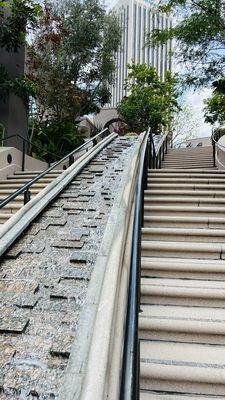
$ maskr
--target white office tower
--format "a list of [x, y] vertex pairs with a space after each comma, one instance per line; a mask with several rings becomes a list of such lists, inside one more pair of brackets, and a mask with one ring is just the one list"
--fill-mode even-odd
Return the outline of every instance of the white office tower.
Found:
[[171, 40], [167, 44], [154, 47], [145, 47], [146, 35], [156, 29], [160, 29], [170, 27], [172, 24], [172, 19], [164, 14], [159, 14], [154, 8], [153, 2], [148, 2], [141, 0], [119, 0], [113, 9], [118, 15], [119, 22], [122, 30], [122, 38], [120, 47], [116, 55], [116, 64], [115, 81], [111, 88], [111, 103], [106, 107], [115, 108], [123, 97], [127, 95], [126, 91], [124, 88], [124, 81], [128, 74], [127, 64], [133, 61], [136, 63], [145, 63], [154, 66], [163, 80], [166, 71], [171, 70], [171, 55], [170, 53], [172, 45]]

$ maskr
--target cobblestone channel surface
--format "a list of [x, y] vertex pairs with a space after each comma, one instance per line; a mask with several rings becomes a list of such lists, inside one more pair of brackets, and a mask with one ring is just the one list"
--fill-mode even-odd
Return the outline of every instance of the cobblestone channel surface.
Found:
[[132, 144], [136, 139], [132, 138], [126, 139], [118, 138], [109, 146], [102, 151], [73, 181], [68, 187], [30, 227], [23, 236], [7, 253], [1, 263], [0, 278], [0, 371], [0, 400], [19, 399], [57, 399], [59, 390], [70, 353], [70, 347], [75, 339], [79, 316], [82, 311], [89, 282], [103, 234], [104, 230], [124, 167], [134, 151]]

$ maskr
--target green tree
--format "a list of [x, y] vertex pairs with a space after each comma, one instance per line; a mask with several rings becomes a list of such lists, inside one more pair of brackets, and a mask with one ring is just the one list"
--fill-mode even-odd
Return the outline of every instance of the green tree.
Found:
[[150, 67], [145, 64], [129, 65], [130, 72], [126, 81], [125, 86], [130, 94], [122, 100], [118, 107], [118, 112], [134, 132], [141, 132], [149, 126], [154, 130], [157, 131], [163, 126], [169, 128], [173, 119], [173, 114], [180, 109], [177, 101], [178, 93], [176, 89], [176, 80], [169, 71], [167, 74], [164, 81], [161, 81], [154, 67]]
[[[182, 64], [182, 70], [181, 75], [184, 81], [188, 85], [192, 85], [199, 86], [207, 84], [223, 76], [225, 72], [225, 23], [224, 8], [222, 0], [161, 0], [159, 10], [169, 13], [174, 13], [177, 19], [176, 23], [172, 28], [161, 30], [155, 30], [152, 35], [148, 38], [148, 45], [151, 43], [166, 43], [168, 39], [175, 39], [176, 44], [174, 51], [176, 60]], [[184, 64], [187, 68], [184, 70]]]
[[214, 86], [215, 88], [211, 97], [205, 101], [206, 106], [204, 110], [205, 112], [205, 121], [210, 123], [213, 124], [217, 122], [221, 124], [225, 122], [225, 77], [217, 82], [214, 82]]
[[47, 116], [51, 119], [75, 121], [82, 115], [99, 111], [100, 107], [109, 101], [110, 97], [109, 86], [112, 82], [113, 72], [115, 68], [114, 55], [120, 41], [120, 31], [117, 19], [113, 14], [107, 15], [105, 8], [99, 0], [77, 0], [64, 3], [62, 7], [54, 8], [48, 5], [40, 22], [40, 27], [29, 50], [29, 77], [38, 89], [36, 98], [39, 118]]
[[78, 131], [78, 129], [75, 124], [69, 121], [64, 121], [60, 123], [55, 120], [50, 122], [46, 120], [41, 122], [36, 119], [30, 119], [30, 124], [29, 135], [34, 134], [32, 141], [32, 145], [29, 152], [33, 157], [49, 162], [55, 161], [63, 156], [67, 154], [72, 150], [76, 148], [84, 142], [84, 137], [82, 131]]
[[[35, 25], [38, 16], [40, 15], [41, 9], [39, 5], [33, 1], [25, 0], [12, 0], [0, 1], [0, 48], [12, 54], [19, 51], [20, 47], [25, 44], [26, 32]], [[4, 99], [11, 92], [23, 98], [27, 98], [30, 94], [34, 94], [35, 89], [32, 83], [24, 76], [14, 79], [11, 78], [5, 66], [0, 63], [0, 99]]]

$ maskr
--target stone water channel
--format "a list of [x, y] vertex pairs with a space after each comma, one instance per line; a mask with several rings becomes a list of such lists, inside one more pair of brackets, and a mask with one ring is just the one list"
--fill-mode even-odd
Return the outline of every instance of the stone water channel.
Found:
[[24, 234], [4, 256], [1, 262], [0, 279], [0, 400], [45, 399], [58, 399], [58, 393], [63, 381], [65, 369], [70, 355], [70, 348], [76, 337], [76, 332], [91, 277], [109, 214], [123, 174], [124, 167], [134, 152], [136, 138], [117, 138], [97, 156], [93, 160], [31, 225]]

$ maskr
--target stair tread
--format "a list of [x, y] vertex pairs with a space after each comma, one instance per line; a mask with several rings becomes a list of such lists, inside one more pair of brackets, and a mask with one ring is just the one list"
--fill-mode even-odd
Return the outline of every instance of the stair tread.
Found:
[[218, 400], [218, 399], [222, 400], [221, 396], [212, 396], [214, 397], [209, 396], [193, 395], [186, 393], [174, 394], [176, 393], [166, 394], [165, 393], [165, 392], [142, 391], [141, 389], [140, 394], [140, 400]]
[[[201, 369], [205, 368], [209, 372], [213, 370], [217, 370], [221, 373], [223, 370], [223, 374], [217, 374], [222, 378], [218, 380], [222, 383], [225, 376], [224, 362], [225, 356], [225, 347], [217, 345], [209, 346], [200, 344], [178, 343], [169, 343], [153, 341], [141, 341], [141, 360], [151, 360], [151, 364], [160, 365], [162, 363], [172, 368], [176, 366], [184, 369], [188, 367]], [[194, 378], [198, 380], [198, 375]], [[174, 365], [167, 364], [172, 362]]]

